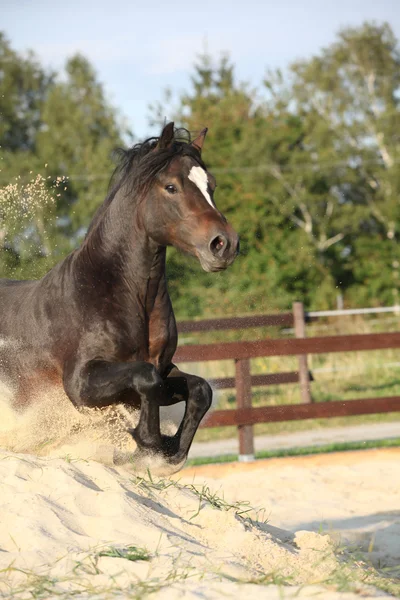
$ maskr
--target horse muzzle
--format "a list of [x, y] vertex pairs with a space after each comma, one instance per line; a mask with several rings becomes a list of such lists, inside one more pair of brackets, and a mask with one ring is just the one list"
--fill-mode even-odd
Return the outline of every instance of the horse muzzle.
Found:
[[198, 257], [203, 269], [208, 272], [215, 272], [223, 270], [230, 266], [232, 264], [239, 253], [239, 238], [235, 231], [233, 230], [218, 233], [212, 236], [208, 243], [207, 248], [198, 249]]

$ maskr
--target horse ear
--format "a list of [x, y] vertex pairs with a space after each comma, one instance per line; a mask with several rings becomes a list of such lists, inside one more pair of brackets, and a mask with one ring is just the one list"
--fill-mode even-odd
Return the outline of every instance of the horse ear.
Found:
[[208, 129], [209, 128], [204, 128], [200, 133], [191, 143], [191, 145], [195, 146], [196, 149], [201, 153], [204, 142]]
[[174, 137], [174, 122], [170, 122], [164, 127], [157, 144], [156, 149], [165, 149], [169, 146], [170, 146], [173, 141]]

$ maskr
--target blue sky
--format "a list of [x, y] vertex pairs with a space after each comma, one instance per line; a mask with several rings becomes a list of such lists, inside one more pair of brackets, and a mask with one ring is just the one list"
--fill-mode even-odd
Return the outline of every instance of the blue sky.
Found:
[[388, 21], [400, 39], [400, 0], [292, 0], [271, 1], [267, 0], [169, 0], [159, 1], [131, 0], [69, 0], [65, 3], [54, 0], [0, 0], [0, 29], [4, 31], [17, 51], [34, 50], [45, 65], [60, 68], [67, 57], [78, 51], [85, 55], [94, 66], [110, 100], [127, 119], [136, 136], [142, 137], [152, 132], [148, 124], [148, 105], [162, 98], [162, 92], [168, 85], [176, 95], [189, 87], [191, 69], [196, 56], [206, 48], [212, 55], [227, 51], [237, 67], [238, 78], [254, 85], [260, 83], [267, 67], [284, 67], [290, 62], [299, 58], [306, 58], [332, 42], [338, 29], [348, 25], [360, 25], [364, 20]]

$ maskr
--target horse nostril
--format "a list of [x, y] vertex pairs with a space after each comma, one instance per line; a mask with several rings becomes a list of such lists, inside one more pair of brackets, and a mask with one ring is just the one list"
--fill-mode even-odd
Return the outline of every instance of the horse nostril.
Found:
[[209, 247], [211, 251], [214, 256], [222, 256], [227, 246], [227, 238], [223, 235], [219, 235], [214, 238], [210, 241]]

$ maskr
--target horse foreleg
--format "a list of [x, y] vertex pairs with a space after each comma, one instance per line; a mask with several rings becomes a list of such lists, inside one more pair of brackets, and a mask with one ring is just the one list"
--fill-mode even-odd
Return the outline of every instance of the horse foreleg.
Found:
[[169, 452], [170, 456], [168, 460], [173, 464], [178, 464], [186, 459], [195, 434], [202, 419], [210, 407], [212, 402], [212, 390], [208, 382], [197, 376], [181, 372], [176, 366], [173, 366], [164, 382], [167, 392], [167, 399], [166, 404], [161, 404], [163, 398], [160, 398], [160, 405], [170, 405], [181, 401], [185, 401], [185, 412], [181, 423], [175, 435], [171, 437], [162, 436], [163, 447], [173, 450], [173, 454]]
[[[140, 412], [139, 423], [135, 429], [129, 430], [137, 444], [139, 453], [149, 452], [162, 454], [171, 464], [178, 465], [185, 460], [198, 427], [203, 417], [212, 404], [212, 390], [208, 383], [202, 378], [184, 373], [173, 365], [166, 378], [162, 379], [158, 372], [152, 364], [146, 362], [124, 363], [115, 363], [107, 361], [94, 360], [82, 365], [74, 365], [64, 370], [64, 389], [75, 406], [103, 407], [122, 402], [133, 405], [140, 400]], [[185, 401], [185, 414], [175, 436], [161, 436], [159, 407], [175, 404], [181, 401]]]
[[82, 364], [74, 364], [66, 367], [64, 373], [64, 387], [67, 394], [77, 409], [83, 406], [100, 408], [123, 402], [129, 405], [136, 406], [140, 403], [140, 419], [133, 436], [140, 447], [157, 451], [162, 451], [162, 439], [160, 431], [160, 424], [159, 407], [164, 395], [166, 400], [165, 385], [158, 372], [152, 364], [145, 362], [123, 363], [95, 360]]

